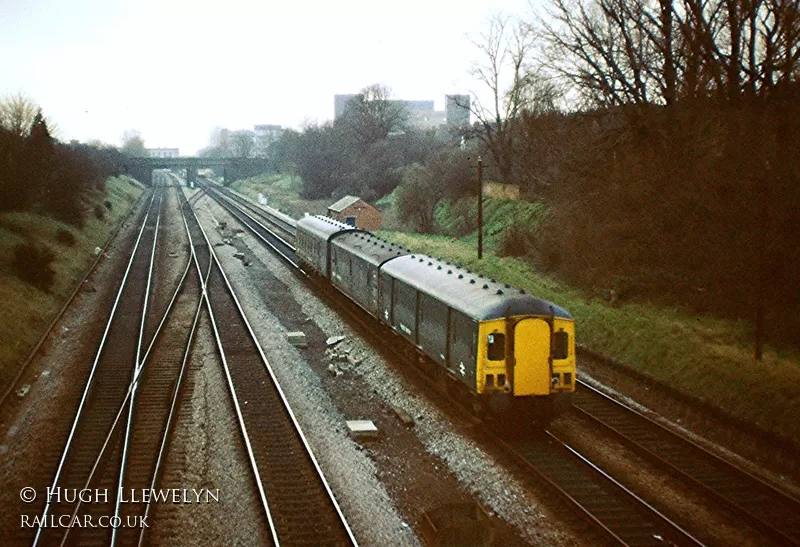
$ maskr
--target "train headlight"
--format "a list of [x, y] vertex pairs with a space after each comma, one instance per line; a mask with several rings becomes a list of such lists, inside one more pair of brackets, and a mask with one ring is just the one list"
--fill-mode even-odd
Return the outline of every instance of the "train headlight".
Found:
[[552, 374], [551, 381], [552, 386], [555, 387], [559, 385], [559, 375], [557, 374]]

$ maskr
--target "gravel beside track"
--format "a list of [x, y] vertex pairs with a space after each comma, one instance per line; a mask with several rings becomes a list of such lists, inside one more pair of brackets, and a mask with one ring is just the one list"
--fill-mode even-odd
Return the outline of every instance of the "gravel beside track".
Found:
[[[248, 313], [269, 357], [273, 352], [288, 358], [275, 359], [275, 370], [297, 410], [298, 417], [360, 542], [374, 545], [409, 544], [408, 525], [375, 508], [375, 502], [364, 501], [377, 474], [384, 485], [375, 488], [385, 503], [400, 503], [407, 522], [414, 522], [416, 532], [423, 512], [448, 499], [474, 497], [489, 513], [506, 544], [524, 542], [540, 545], [580, 544], [529, 491], [523, 484], [512, 477], [495, 458], [466, 437], [463, 431], [437, 408], [415, 393], [416, 389], [402, 374], [384, 360], [317, 297], [289, 270], [259, 243], [247, 237], [233, 239], [234, 248], [224, 245], [218, 252], [244, 301], [250, 304]], [[317, 362], [316, 357], [324, 354], [324, 338], [339, 334], [346, 335], [349, 353], [360, 358], [359, 365], [340, 364], [344, 377], [329, 374], [328, 364]], [[381, 441], [359, 446], [342, 435], [344, 428], [342, 410], [348, 412], [347, 419], [375, 418], [381, 432]], [[309, 337], [309, 349], [298, 350], [273, 334], [276, 322], [285, 330], [304, 330]], [[232, 227], [233, 221], [205, 197], [197, 202], [201, 220], [212, 227], [218, 218]], [[256, 305], [281, 286], [286, 296], [278, 303], [267, 306]], [[401, 409], [414, 419], [413, 429], [401, 425], [392, 408]], [[413, 463], [393, 461], [398, 452], [424, 455]], [[297, 306], [302, 317], [292, 318], [282, 312]], [[237, 250], [246, 253], [242, 261], [231, 257]], [[217, 237], [217, 245], [230, 236], [226, 233]], [[428, 475], [430, 488], [424, 489], [418, 481], [426, 482]], [[406, 535], [396, 536], [397, 525]], [[361, 413], [351, 411], [352, 406], [361, 407]], [[261, 281], [253, 287], [251, 276]], [[271, 273], [265, 276], [262, 263]], [[347, 404], [352, 395], [356, 402]], [[279, 320], [272, 314], [281, 312]]]
[[258, 477], [265, 490], [269, 514], [278, 541], [288, 544], [329, 545], [351, 545], [350, 532], [335, 504], [294, 420], [290, 410], [281, 396], [280, 389], [268, 372], [259, 349], [253, 340], [236, 304], [228, 290], [220, 268], [214, 267], [209, 279], [208, 290], [210, 304], [216, 325], [215, 329], [222, 349], [233, 397], [238, 401], [255, 463], [258, 467]]

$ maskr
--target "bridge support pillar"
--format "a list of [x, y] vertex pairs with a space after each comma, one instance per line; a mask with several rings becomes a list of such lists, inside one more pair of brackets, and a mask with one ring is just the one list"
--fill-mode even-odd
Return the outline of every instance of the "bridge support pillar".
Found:
[[223, 166], [223, 185], [227, 187], [229, 182], [228, 178], [228, 174], [229, 170], [227, 166]]
[[187, 167], [186, 170], [186, 175], [187, 185], [192, 184], [196, 181], [197, 175], [197, 168], [195, 167]]

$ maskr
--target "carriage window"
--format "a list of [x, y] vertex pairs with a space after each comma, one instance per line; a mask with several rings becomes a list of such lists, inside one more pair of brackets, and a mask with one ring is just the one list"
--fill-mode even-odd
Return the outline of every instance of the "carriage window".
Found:
[[568, 357], [569, 349], [569, 334], [562, 329], [553, 334], [553, 341], [552, 356], [554, 360], [566, 359]]
[[505, 335], [501, 333], [492, 333], [488, 335], [488, 340], [487, 351], [489, 360], [503, 360], [505, 357]]

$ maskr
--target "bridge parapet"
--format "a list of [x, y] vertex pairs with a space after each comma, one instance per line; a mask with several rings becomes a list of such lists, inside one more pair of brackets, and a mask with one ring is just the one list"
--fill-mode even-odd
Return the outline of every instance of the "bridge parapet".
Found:
[[269, 160], [262, 158], [213, 158], [184, 156], [186, 157], [159, 158], [155, 157], [126, 157], [125, 164], [128, 174], [148, 185], [152, 185], [152, 171], [156, 169], [187, 169], [187, 182], [195, 179], [199, 168], [222, 168], [224, 184], [226, 185], [235, 180], [260, 173], [271, 169]]

